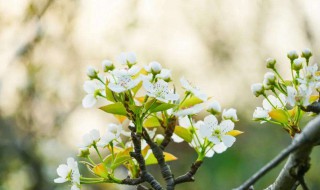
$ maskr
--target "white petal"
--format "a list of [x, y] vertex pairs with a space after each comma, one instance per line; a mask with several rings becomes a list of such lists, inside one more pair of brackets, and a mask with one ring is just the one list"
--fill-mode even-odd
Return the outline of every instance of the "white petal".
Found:
[[71, 188], [71, 190], [80, 190], [80, 189], [77, 185], [73, 185]]
[[236, 138], [230, 135], [223, 135], [221, 138], [223, 142], [227, 147], [231, 147], [236, 140]]
[[180, 143], [184, 141], [184, 140], [177, 135], [175, 134], [173, 134], [172, 137], [173, 141], [177, 143]]
[[96, 104], [97, 100], [94, 96], [93, 94], [89, 94], [85, 96], [82, 101], [82, 104], [84, 108], [90, 108], [94, 106]]
[[210, 136], [209, 135], [208, 140], [215, 144], [219, 144], [221, 142], [219, 138], [215, 136]]
[[166, 99], [170, 101], [174, 101], [179, 99], [179, 95], [177, 94], [167, 94], [165, 98]]
[[213, 148], [215, 152], [220, 153], [224, 152], [227, 148], [224, 143], [220, 143], [215, 145], [214, 146]]
[[216, 117], [215, 116], [210, 114], [211, 115], [209, 115], [204, 118], [204, 122], [206, 126], [210, 127], [212, 129], [213, 127], [218, 125], [218, 121]]
[[186, 116], [184, 117], [180, 117], [179, 120], [179, 126], [186, 128], [190, 127], [191, 125], [189, 118]]
[[234, 126], [234, 123], [230, 120], [225, 120], [220, 123], [221, 130], [225, 133], [229, 132], [229, 131], [233, 130]]
[[57, 169], [57, 174], [61, 177], [66, 178], [69, 172], [68, 166], [64, 164], [61, 164]]
[[206, 138], [207, 136], [207, 138], [211, 136], [212, 132], [210, 127], [204, 123], [201, 123], [200, 125], [199, 132], [201, 136], [201, 137]]
[[205, 155], [205, 157], [212, 157], [214, 155], [214, 151], [215, 150], [211, 149], [210, 150], [209, 149]]
[[114, 92], [119, 93], [126, 91], [127, 90], [123, 87], [119, 85], [117, 85], [113, 83], [109, 83], [108, 86], [109, 89]]
[[144, 80], [143, 82], [143, 86], [148, 92], [153, 93], [154, 91], [154, 87], [152, 83], [147, 80]]
[[191, 92], [193, 88], [187, 80], [183, 77], [180, 79], [180, 82], [183, 88], [186, 90]]
[[54, 182], [57, 183], [63, 183], [69, 180], [65, 179], [67, 178], [60, 178], [62, 177], [54, 179]]
[[100, 138], [100, 133], [97, 129], [93, 129], [89, 132], [92, 137], [93, 140], [96, 141]]
[[131, 64], [136, 62], [136, 54], [133, 52], [129, 52], [126, 54], [126, 58]]
[[85, 81], [84, 85], [83, 86], [84, 91], [88, 93], [94, 93], [96, 89], [96, 87], [97, 87], [95, 82], [93, 81]]
[[264, 99], [262, 105], [263, 103], [263, 108], [268, 111], [270, 111], [274, 108], [272, 106], [267, 99]]
[[141, 69], [137, 66], [133, 65], [135, 66], [133, 66], [128, 70], [128, 74], [131, 76], [136, 75]]

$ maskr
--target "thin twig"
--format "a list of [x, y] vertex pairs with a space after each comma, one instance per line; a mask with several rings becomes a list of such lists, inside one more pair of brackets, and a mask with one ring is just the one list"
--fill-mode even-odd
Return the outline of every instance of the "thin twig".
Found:
[[190, 169], [191, 170], [187, 172], [187, 173], [180, 176], [175, 179], [175, 183], [176, 185], [182, 183], [189, 182], [193, 182], [194, 180], [193, 176], [195, 175], [198, 169], [199, 169], [203, 162], [201, 161], [195, 161], [197, 162], [193, 163]]

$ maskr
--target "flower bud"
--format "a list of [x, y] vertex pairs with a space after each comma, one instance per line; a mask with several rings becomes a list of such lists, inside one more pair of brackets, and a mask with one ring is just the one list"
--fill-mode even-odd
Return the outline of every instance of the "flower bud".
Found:
[[163, 79], [165, 82], [170, 82], [171, 80], [171, 71], [167, 69], [162, 69], [160, 73], [156, 75], [156, 79], [157, 78]]
[[90, 152], [88, 148], [86, 146], [85, 148], [81, 148], [80, 147], [78, 156], [83, 158], [87, 158], [90, 154]]
[[295, 50], [291, 50], [293, 51], [289, 51], [287, 54], [287, 56], [292, 62], [293, 60], [298, 58], [298, 55], [296, 51]]
[[272, 58], [268, 58], [266, 61], [267, 65], [266, 67], [272, 69], [274, 69], [275, 68], [276, 60]]
[[104, 60], [102, 63], [102, 65], [104, 72], [107, 72], [114, 69], [115, 68], [112, 62], [113, 61], [108, 60]]
[[303, 64], [303, 59], [301, 58], [297, 58], [299, 59], [295, 59], [293, 62], [293, 68], [294, 70], [299, 71], [301, 68], [302, 70]]
[[273, 72], [267, 72], [264, 76], [264, 83], [265, 81], [267, 85], [274, 85], [276, 81], [277, 78]]
[[136, 54], [133, 52], [123, 52], [118, 56], [118, 60], [121, 64], [126, 65], [128, 65], [130, 67], [136, 64]]
[[92, 79], [97, 77], [97, 73], [98, 73], [94, 67], [90, 66], [88, 66], [87, 69], [86, 73], [89, 78]]
[[210, 104], [209, 105], [207, 111], [213, 114], [214, 115], [221, 113], [221, 107], [218, 101], [214, 101]]
[[251, 85], [251, 90], [253, 94], [257, 97], [258, 97], [263, 94], [264, 94], [264, 89], [263, 84], [259, 83], [256, 83]]
[[154, 141], [159, 145], [161, 144], [164, 139], [164, 136], [162, 134], [158, 134], [154, 137]]
[[236, 110], [233, 108], [231, 108], [227, 110], [224, 110], [222, 114], [222, 118], [225, 120], [229, 120], [228, 119], [234, 122], [238, 121], [237, 114], [236, 115]]
[[304, 59], [309, 59], [312, 55], [312, 53], [310, 49], [307, 48], [303, 50], [301, 56], [302, 57], [306, 58]]
[[161, 64], [155, 61], [154, 61], [149, 64], [151, 72], [154, 74], [156, 74], [160, 73], [162, 68]]

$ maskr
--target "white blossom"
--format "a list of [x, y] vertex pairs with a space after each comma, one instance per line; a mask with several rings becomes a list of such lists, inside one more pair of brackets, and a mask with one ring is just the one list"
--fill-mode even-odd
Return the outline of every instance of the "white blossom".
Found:
[[73, 184], [71, 190], [80, 190], [80, 175], [78, 167], [78, 163], [72, 158], [70, 156], [67, 160], [67, 164], [61, 164], [57, 169], [57, 173], [59, 176], [59, 178], [54, 179], [54, 182], [57, 183], [63, 183], [69, 181]]
[[180, 80], [182, 87], [187, 91], [191, 93], [195, 96], [203, 101], [207, 101], [208, 98], [207, 95], [200, 91], [199, 89], [194, 86], [188, 81], [184, 78], [182, 77]]
[[158, 81], [154, 84], [146, 80], [143, 81], [143, 85], [147, 92], [147, 94], [148, 96], [156, 98], [158, 100], [166, 103], [170, 101], [174, 101], [179, 99], [179, 95], [175, 93], [171, 92], [171, 90], [169, 90], [169, 84], [163, 80], [162, 79], [158, 79]]
[[101, 62], [103, 70], [106, 72], [110, 70], [113, 70], [114, 69], [114, 65], [113, 65], [112, 61], [108, 60], [104, 60], [103, 62], [102, 60], [102, 64]]
[[108, 83], [108, 88], [113, 91], [117, 93], [120, 93], [131, 89], [138, 85], [141, 80], [140, 76], [134, 79], [133, 76], [135, 76], [140, 70], [141, 69], [136, 66], [133, 66], [129, 69], [117, 69], [112, 71], [111, 73], [114, 77], [115, 78], [111, 78], [109, 85]]
[[287, 99], [288, 103], [292, 106], [299, 105], [306, 106], [310, 105], [310, 97], [312, 93], [312, 90], [305, 85], [303, 84], [299, 86], [297, 91], [294, 87], [288, 86], [287, 88], [287, 92], [288, 94]]
[[253, 119], [256, 120], [264, 119], [268, 119], [269, 117], [268, 111], [260, 107], [257, 107], [254, 112], [253, 115]]
[[97, 146], [102, 147], [104, 147], [110, 143], [111, 141], [116, 140], [121, 141], [120, 136], [120, 135], [122, 131], [122, 125], [119, 125], [112, 123], [108, 125], [106, 132], [101, 138], [99, 142], [98, 141]]
[[171, 79], [171, 70], [167, 69], [162, 69], [160, 73], [156, 75], [156, 78], [162, 79], [167, 82], [169, 82]]
[[85, 81], [84, 85], [83, 86], [84, 91], [88, 94], [83, 98], [82, 103], [82, 104], [84, 108], [88, 108], [92, 107], [96, 104], [98, 96], [99, 95], [104, 95], [105, 93], [105, 85], [99, 81], [95, 80], [96, 81]]
[[191, 107], [184, 109], [179, 110], [174, 114], [179, 117], [183, 117], [189, 115], [193, 115], [197, 114], [204, 109], [204, 103], [200, 104], [197, 104]]
[[118, 56], [117, 61], [124, 65], [132, 65], [136, 64], [136, 54], [133, 52], [123, 52]]
[[216, 114], [221, 113], [221, 107], [218, 101], [214, 101], [208, 105], [207, 111], [213, 114]]
[[97, 72], [95, 68], [91, 66], [89, 66], [88, 65], [87, 70], [86, 72], [88, 77], [91, 78], [95, 78], [97, 76]]
[[225, 146], [230, 147], [232, 146], [236, 139], [236, 138], [232, 136], [227, 134], [229, 131], [233, 130], [234, 126], [234, 123], [230, 120], [224, 120], [219, 124], [218, 125], [218, 121], [215, 116], [211, 115], [204, 117], [204, 122], [200, 125], [200, 129], [199, 130], [200, 134], [203, 138], [207, 138], [210, 141], [215, 144], [219, 144], [223, 142]]
[[88, 134], [87, 132], [84, 136], [83, 134], [82, 141], [83, 141], [82, 145], [80, 145], [81, 148], [85, 148], [85, 147], [89, 148], [93, 145], [97, 143], [100, 139], [100, 132], [96, 129], [92, 129]]
[[228, 119], [234, 122], [237, 121], [238, 121], [238, 116], [237, 118], [236, 110], [233, 108], [228, 109], [227, 110], [225, 109], [223, 110], [222, 117], [224, 120], [228, 120]]
[[251, 90], [253, 94], [257, 97], [263, 94], [264, 92], [264, 88], [262, 83], [256, 83], [251, 85]]
[[155, 61], [152, 62], [148, 65], [144, 67], [147, 72], [151, 72], [155, 74], [159, 74], [161, 72], [162, 68], [161, 64]]
[[[276, 97], [272, 95], [267, 96], [268, 100], [266, 99], [263, 100], [263, 108], [269, 112], [270, 111], [274, 109], [275, 108], [283, 108], [285, 106], [287, 102], [286, 97], [283, 93], [279, 94], [279, 99]], [[271, 105], [270, 103], [271, 101]]]

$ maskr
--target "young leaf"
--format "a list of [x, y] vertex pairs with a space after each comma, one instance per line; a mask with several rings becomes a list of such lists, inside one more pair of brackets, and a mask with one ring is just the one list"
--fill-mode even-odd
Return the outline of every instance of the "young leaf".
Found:
[[143, 126], [149, 128], [153, 127], [157, 127], [161, 125], [157, 117], [152, 116], [148, 118], [144, 121]]
[[118, 167], [128, 161], [132, 159], [132, 158], [129, 153], [131, 152], [133, 148], [131, 147], [130, 147], [126, 149], [114, 154], [114, 157], [111, 156], [113, 155], [108, 155], [104, 160], [104, 164], [109, 168], [114, 169]]
[[[156, 158], [155, 157], [153, 153], [150, 153], [147, 157], [146, 159], [145, 157], [145, 164], [148, 165], [156, 164], [158, 163]], [[178, 158], [173, 155], [169, 153], [165, 152], [163, 152], [164, 156], [166, 162], [177, 160], [177, 159]]]
[[156, 102], [149, 111], [151, 113], [153, 113], [167, 110], [172, 108], [176, 106], [175, 104], [163, 103]]
[[243, 133], [242, 131], [236, 130], [232, 130], [226, 133], [229, 135], [234, 136], [234, 137], [239, 135]]
[[192, 141], [192, 137], [193, 137], [191, 132], [187, 129], [183, 127], [179, 126], [175, 126], [175, 128], [174, 133], [184, 140], [189, 143]]
[[105, 165], [103, 164], [105, 163], [101, 163], [97, 165], [91, 170], [95, 173], [93, 174], [95, 174], [104, 178], [108, 178], [108, 172]]
[[184, 101], [180, 106], [180, 108], [184, 109], [187, 108], [191, 107], [195, 105], [203, 102], [203, 101], [195, 96], [193, 96], [189, 98]]
[[121, 102], [117, 102], [117, 103], [107, 105], [99, 108], [100, 109], [108, 113], [119, 115], [121, 115], [126, 116], [127, 114], [126, 110], [124, 106]]
[[107, 80], [105, 90], [107, 100], [111, 101], [112, 102], [116, 102], [114, 98], [114, 95], [112, 91], [108, 88], [108, 83], [109, 83]]
[[133, 88], [132, 87], [133, 96], [135, 96], [138, 91], [139, 91], [142, 86], [142, 80], [138, 85]]
[[284, 124], [287, 124], [289, 121], [288, 115], [284, 110], [280, 109], [275, 109], [269, 112], [269, 116], [274, 120]]

